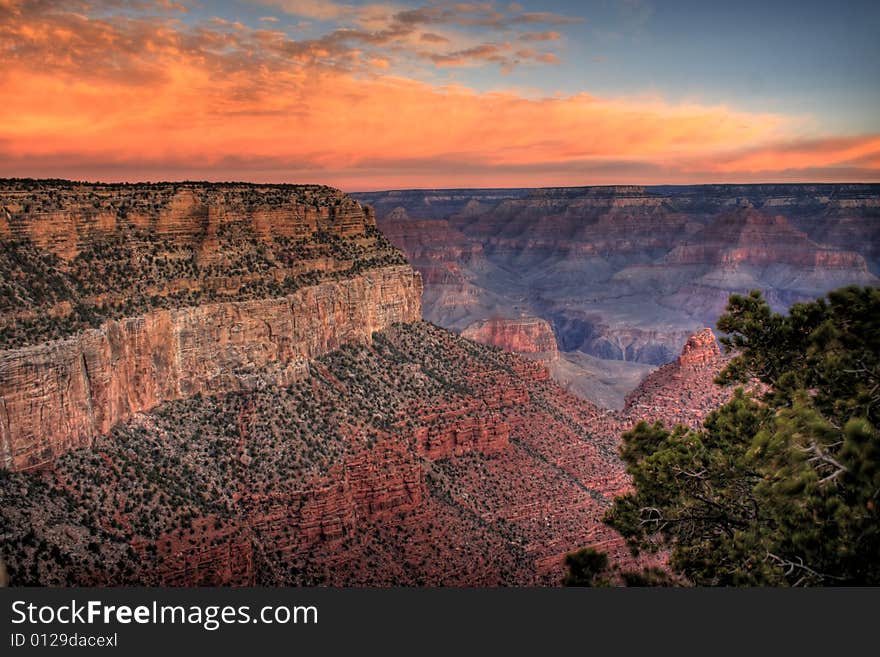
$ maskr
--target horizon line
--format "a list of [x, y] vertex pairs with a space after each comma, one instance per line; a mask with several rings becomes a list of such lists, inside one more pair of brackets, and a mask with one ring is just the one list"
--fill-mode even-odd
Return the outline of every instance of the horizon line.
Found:
[[371, 189], [346, 190], [331, 184], [319, 182], [263, 182], [251, 180], [219, 179], [215, 180], [184, 178], [180, 179], [134, 180], [90, 180], [56, 177], [0, 176], [0, 184], [9, 182], [56, 183], [67, 183], [81, 185], [109, 186], [166, 185], [246, 185], [264, 187], [279, 187], [283, 186], [306, 187], [312, 186], [332, 188], [350, 195], [389, 192], [438, 191], [480, 191], [586, 189], [607, 189], [633, 187], [649, 188], [670, 187], [750, 187], [773, 186], [814, 186], [818, 185], [849, 186], [880, 186], [880, 181], [848, 181], [838, 180], [804, 181], [721, 182], [668, 183], [617, 183], [566, 185], [446, 187], [379, 187]]

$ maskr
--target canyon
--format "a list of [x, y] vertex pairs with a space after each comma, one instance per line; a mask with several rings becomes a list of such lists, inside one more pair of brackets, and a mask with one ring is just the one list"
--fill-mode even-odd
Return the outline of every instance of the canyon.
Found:
[[213, 394], [251, 389], [264, 384], [289, 385], [308, 374], [308, 361], [345, 343], [369, 342], [373, 333], [395, 323], [419, 320], [419, 276], [406, 266], [383, 267], [351, 278], [304, 287], [282, 298], [211, 304], [195, 307], [152, 311], [138, 317], [105, 321], [98, 329], [88, 329], [73, 337], [0, 352], [0, 465], [19, 469], [40, 466], [75, 446], [87, 446], [92, 437], [106, 432], [119, 421], [164, 402], [200, 394]]
[[[586, 544], [605, 550], [620, 567], [636, 569], [652, 561], [635, 560], [620, 537], [600, 522], [612, 499], [630, 485], [616, 451], [621, 433], [641, 419], [659, 419], [651, 404], [622, 413], [610, 412], [559, 389], [541, 363], [476, 343], [423, 322], [401, 323], [374, 334], [370, 344], [346, 344], [311, 361], [308, 377], [284, 387], [272, 383], [250, 390], [170, 401], [120, 422], [85, 448], [73, 449], [40, 469], [27, 472], [0, 471], [0, 493], [4, 554], [15, 582], [34, 584], [267, 585], [554, 585], [562, 581], [564, 555]], [[665, 421], [686, 421], [707, 413], [731, 390], [713, 391], [710, 398], [683, 377], [678, 380], [680, 404], [668, 404], [673, 391], [664, 387]], [[710, 356], [689, 366], [704, 379], [713, 377], [722, 361]]]
[[[621, 434], [642, 420], [696, 426], [734, 392], [712, 383], [726, 361], [708, 324], [636, 327], [603, 337], [630, 360], [597, 358], [583, 346], [602, 337], [577, 324], [577, 312], [542, 318], [528, 295], [512, 302], [501, 287], [519, 285], [497, 264], [497, 243], [470, 238], [468, 223], [507, 203], [502, 191], [435, 197], [435, 212], [460, 219], [413, 218], [398, 205], [388, 211], [387, 237], [378, 230], [372, 208], [326, 187], [195, 183], [96, 185], [58, 181], [11, 180], [0, 183], [0, 271], [0, 554], [15, 585], [557, 585], [563, 578], [565, 554], [588, 545], [604, 551], [621, 570], [662, 564], [662, 555], [637, 557], [601, 519], [615, 497], [631, 485], [617, 453]], [[719, 227], [696, 250], [665, 242], [655, 259], [619, 267], [650, 267], [665, 257], [670, 267], [715, 268], [766, 257], [750, 250], [752, 232], [777, 235], [793, 244], [790, 267], [823, 271], [836, 262], [845, 273], [863, 267], [867, 255], [819, 246], [800, 229], [735, 206], [718, 221], [749, 240], [732, 245]], [[638, 359], [638, 351], [665, 339], [678, 356], [657, 370]], [[423, 298], [456, 318], [453, 332], [423, 319]], [[490, 297], [507, 313], [483, 313]], [[519, 190], [528, 215], [535, 192]], [[503, 276], [495, 293], [482, 285], [496, 275]], [[412, 264], [392, 245], [403, 241]]]
[[[760, 289], [777, 312], [847, 284], [877, 285], [880, 267], [880, 184], [782, 184], [770, 185], [631, 186], [493, 190], [411, 190], [354, 194], [356, 198], [375, 207], [378, 226], [424, 276], [424, 318], [459, 333], [481, 322], [541, 320], [552, 326], [560, 356], [550, 368], [555, 380], [576, 394], [619, 410], [634, 387], [653, 368], [673, 361], [694, 331], [714, 325], [730, 294]], [[477, 338], [515, 351], [530, 340], [508, 333], [506, 345], [489, 333]]]

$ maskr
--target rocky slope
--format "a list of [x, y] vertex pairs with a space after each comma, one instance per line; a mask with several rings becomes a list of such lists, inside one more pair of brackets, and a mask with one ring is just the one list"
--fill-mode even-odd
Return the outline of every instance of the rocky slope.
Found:
[[727, 401], [730, 396], [730, 389], [716, 386], [713, 380], [728, 360], [721, 352], [711, 328], [705, 328], [687, 339], [681, 353], [675, 361], [662, 366], [647, 376], [626, 398], [623, 415], [633, 421], [643, 419], [650, 422], [661, 421], [667, 426], [683, 425], [693, 428], [699, 427], [707, 414]]
[[[88, 584], [227, 585], [231, 584], [440, 585], [555, 584], [561, 580], [563, 555], [586, 544], [606, 550], [625, 568], [635, 565], [622, 540], [599, 521], [613, 498], [629, 485], [616, 453], [619, 437], [638, 417], [605, 411], [558, 388], [540, 364], [469, 341], [425, 323], [400, 324], [375, 334], [371, 344], [348, 345], [312, 360], [308, 378], [287, 386], [274, 385], [223, 395], [202, 395], [163, 404], [117, 425], [88, 449], [73, 450], [36, 473], [0, 473], [0, 547], [17, 583]], [[718, 371], [716, 357], [700, 358], [693, 349], [681, 358], [687, 369], [676, 380], [680, 391], [691, 390], [693, 408], [708, 408], [706, 387], [692, 386]]]

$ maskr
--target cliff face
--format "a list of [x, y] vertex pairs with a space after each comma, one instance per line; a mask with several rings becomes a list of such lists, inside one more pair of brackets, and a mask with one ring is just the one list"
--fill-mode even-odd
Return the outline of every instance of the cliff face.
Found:
[[532, 355], [550, 361], [558, 358], [556, 338], [549, 323], [542, 319], [534, 317], [509, 318], [493, 318], [472, 324], [462, 331], [462, 336], [480, 343], [498, 347], [516, 353]]
[[82, 246], [132, 226], [147, 230], [156, 235], [174, 237], [184, 241], [210, 241], [227, 223], [242, 221], [250, 222], [265, 241], [274, 237], [303, 238], [324, 231], [342, 237], [364, 234], [366, 227], [376, 225], [372, 211], [334, 188], [314, 186], [189, 183], [122, 185], [84, 184], [61, 181], [5, 181], [0, 187], [0, 239], [24, 238], [66, 260], [74, 259]]
[[0, 466], [21, 469], [44, 464], [70, 448], [87, 445], [93, 437], [136, 412], [147, 410], [162, 402], [202, 394], [215, 394], [257, 387], [269, 383], [285, 386], [308, 374], [308, 361], [345, 343], [369, 343], [373, 332], [385, 329], [394, 323], [419, 321], [421, 285], [418, 275], [403, 265], [373, 270], [355, 277], [304, 288], [287, 297], [157, 311], [135, 318], [108, 321], [75, 337], [0, 353]]
[[337, 190], [316, 186], [268, 186], [227, 184], [87, 185], [50, 181], [0, 181], [0, 208], [7, 219], [0, 236], [0, 349], [25, 346], [69, 336], [100, 326], [103, 321], [142, 316], [153, 310], [282, 297], [319, 282], [354, 277], [366, 270], [407, 263], [403, 257], [375, 228], [374, 213]]

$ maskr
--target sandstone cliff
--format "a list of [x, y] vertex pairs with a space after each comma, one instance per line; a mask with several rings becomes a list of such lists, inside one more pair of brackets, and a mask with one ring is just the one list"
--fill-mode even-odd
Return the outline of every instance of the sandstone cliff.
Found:
[[0, 206], [4, 220], [0, 228], [2, 282], [0, 286], [0, 467], [22, 469], [44, 465], [71, 448], [84, 446], [122, 420], [169, 400], [250, 389], [266, 384], [287, 385], [307, 375], [309, 361], [348, 342], [369, 343], [373, 332], [421, 318], [421, 279], [376, 229], [373, 212], [340, 192], [327, 187], [195, 183], [126, 185], [94, 185], [53, 181], [12, 181], [0, 182]]
[[420, 278], [409, 267], [397, 266], [373, 270], [348, 279], [306, 287], [287, 297], [155, 311], [140, 317], [105, 322], [100, 328], [87, 330], [75, 337], [30, 347], [0, 352], [0, 466], [18, 469], [44, 464], [70, 448], [83, 446], [121, 420], [160, 403], [199, 394], [213, 394], [253, 388], [269, 382], [286, 386], [307, 374], [308, 361], [347, 342], [369, 343], [373, 334], [396, 323], [420, 320]]
[[549, 323], [538, 317], [504, 318], [496, 317], [471, 324], [460, 335], [480, 343], [498, 347], [516, 353], [527, 355], [551, 362], [558, 357], [556, 338]]
[[318, 282], [355, 276], [366, 270], [407, 262], [376, 228], [373, 212], [338, 191], [323, 187], [193, 183], [142, 185], [88, 185], [58, 181], [0, 181], [0, 207], [7, 219], [0, 232], [0, 348], [25, 346], [72, 335], [89, 328], [98, 328], [103, 321], [144, 315], [152, 310], [199, 306], [212, 303], [281, 297]]
[[364, 207], [338, 190], [320, 185], [264, 185], [225, 183], [169, 183], [124, 185], [77, 183], [65, 181], [6, 180], [0, 184], [0, 213], [5, 219], [0, 225], [0, 239], [27, 238], [39, 247], [50, 251], [65, 259], [73, 259], [83, 245], [129, 227], [138, 227], [162, 236], [172, 236], [189, 242], [215, 238], [224, 224], [243, 220], [251, 223], [263, 238], [279, 237], [298, 238], [324, 231], [343, 237], [363, 234], [367, 226], [376, 225], [372, 210]]

